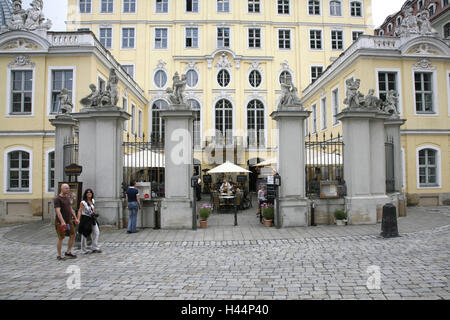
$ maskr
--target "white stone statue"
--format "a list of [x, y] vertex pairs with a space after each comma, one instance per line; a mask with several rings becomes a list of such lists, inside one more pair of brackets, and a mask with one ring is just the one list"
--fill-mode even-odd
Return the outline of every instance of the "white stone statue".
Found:
[[99, 106], [100, 104], [101, 97], [101, 93], [94, 84], [92, 84], [88, 87], [91, 89], [91, 93], [86, 97], [80, 100], [80, 102], [84, 107], [89, 108], [95, 108]]
[[360, 92], [358, 90], [360, 86], [360, 79], [353, 80], [353, 78], [351, 78], [346, 80], [346, 84], [347, 88], [346, 93], [346, 97], [344, 100], [344, 104], [349, 105], [347, 106], [351, 109], [355, 109], [360, 108], [364, 106], [364, 95]]
[[22, 9], [22, 0], [14, 0], [13, 7], [14, 5], [14, 10], [11, 16], [10, 20], [7, 21], [7, 25], [10, 31], [11, 30], [20, 30], [24, 28], [25, 21], [26, 17], [26, 11]]
[[380, 109], [382, 101], [377, 97], [374, 95], [375, 91], [374, 89], [370, 89], [367, 96], [364, 99], [364, 106], [370, 109]]
[[69, 92], [67, 88], [63, 88], [60, 93], [59, 98], [59, 102], [60, 106], [59, 111], [63, 114], [67, 114], [71, 113], [73, 109], [73, 105], [70, 97]]
[[433, 28], [432, 27], [430, 21], [430, 14], [428, 10], [427, 9], [423, 9], [418, 15], [418, 22], [419, 26], [420, 34], [425, 35], [436, 35], [437, 31]]
[[281, 84], [282, 94], [279, 105], [279, 109], [281, 109], [285, 108], [289, 106], [294, 106], [302, 108], [301, 101], [300, 103], [300, 99], [298, 96], [298, 90], [293, 84], [291, 80], [288, 80], [290, 81], [286, 83], [282, 82]]
[[410, 6], [404, 10], [405, 17], [402, 22], [400, 28], [400, 34], [401, 36], [405, 36], [407, 37], [411, 35], [419, 34], [420, 30], [419, 29], [418, 19], [417, 17], [413, 15], [413, 10]]
[[14, 0], [13, 7], [14, 5], [14, 10], [10, 20], [6, 23], [9, 30], [22, 30], [31, 31], [45, 29], [43, 30], [48, 30], [51, 28], [52, 24], [48, 18], [45, 23], [45, 18], [43, 12], [43, 0], [33, 0], [31, 3], [31, 7], [25, 11], [22, 7], [22, 0]]
[[184, 94], [185, 89], [187, 82], [187, 78], [186, 74], [182, 74], [181, 79], [177, 71], [173, 77], [173, 83], [171, 89], [169, 86], [166, 90], [167, 95], [168, 93], [168, 98], [171, 103], [172, 104], [177, 105], [186, 104]]
[[116, 106], [118, 102], [119, 98], [118, 85], [119, 80], [117, 75], [114, 69], [110, 69], [110, 75], [108, 81], [107, 91], [111, 92], [110, 93], [111, 102], [110, 103], [114, 106]]
[[382, 110], [392, 115], [393, 116], [399, 116], [398, 107], [399, 96], [397, 91], [395, 90], [390, 90], [386, 96], [386, 100], [383, 104]]

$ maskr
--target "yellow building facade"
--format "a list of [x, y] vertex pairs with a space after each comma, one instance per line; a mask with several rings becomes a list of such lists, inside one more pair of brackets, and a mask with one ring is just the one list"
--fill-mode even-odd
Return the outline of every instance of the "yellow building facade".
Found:
[[130, 113], [135, 112], [134, 125], [129, 124], [124, 135], [133, 131], [144, 133], [144, 121], [139, 122], [139, 113], [142, 118], [148, 103], [143, 91], [139, 86], [120, 66], [110, 53], [102, 46], [91, 32], [33, 32], [21, 30], [6, 31], [0, 35], [0, 103], [2, 111], [0, 115], [0, 159], [4, 169], [0, 171], [0, 180], [2, 184], [0, 200], [0, 223], [11, 223], [48, 218], [52, 211], [51, 201], [55, 192], [54, 169], [55, 141], [54, 128], [48, 121], [56, 116], [60, 106], [58, 97], [62, 88], [67, 88], [74, 106], [73, 112], [77, 112], [81, 107], [78, 101], [90, 93], [89, 84], [94, 84], [98, 87], [105, 87], [111, 68], [116, 68], [119, 80], [120, 105], [128, 109]]
[[307, 124], [308, 133], [323, 135], [328, 139], [332, 132], [334, 136], [342, 132], [342, 125], [334, 116], [347, 107], [343, 102], [346, 96], [346, 80], [352, 78], [361, 80], [360, 91], [366, 96], [370, 89], [374, 89], [375, 96], [383, 100], [389, 90], [396, 90], [399, 95], [398, 109], [400, 118], [408, 120], [401, 128], [402, 168], [402, 187], [410, 205], [437, 205], [448, 204], [450, 197], [450, 50], [448, 42], [438, 37], [420, 35], [408, 38], [363, 36], [338, 59], [318, 80], [304, 90], [302, 99], [305, 108], [313, 112]]

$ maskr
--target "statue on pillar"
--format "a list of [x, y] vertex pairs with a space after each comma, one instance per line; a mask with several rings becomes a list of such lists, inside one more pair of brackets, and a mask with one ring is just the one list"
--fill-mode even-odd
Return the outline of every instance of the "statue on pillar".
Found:
[[166, 90], [167, 95], [168, 93], [168, 98], [171, 103], [172, 104], [177, 105], [186, 104], [184, 94], [185, 89], [187, 82], [187, 78], [186, 74], [182, 74], [181, 78], [181, 80], [178, 72], [176, 72], [173, 77], [173, 83], [171, 89], [169, 86]]
[[375, 94], [375, 90], [374, 89], [370, 89], [367, 96], [364, 99], [364, 104], [366, 108], [373, 109], [380, 109], [381, 107], [382, 102], [379, 98], [374, 95]]
[[63, 88], [60, 93], [59, 98], [58, 96], [60, 106], [59, 110], [61, 114], [66, 114], [66, 115], [71, 113], [73, 109], [73, 106], [68, 89], [67, 88]]
[[110, 75], [108, 81], [107, 92], [109, 92], [110, 100], [110, 104], [114, 106], [116, 106], [119, 100], [118, 85], [119, 80], [117, 75], [113, 67], [110, 71]]
[[383, 103], [382, 107], [382, 111], [388, 113], [394, 117], [398, 116], [399, 115], [398, 106], [399, 96], [397, 91], [395, 90], [390, 90], [387, 95], [386, 97], [386, 101]]
[[349, 110], [350, 109], [358, 109], [364, 106], [364, 96], [359, 90], [358, 92], [360, 85], [360, 79], [355, 79], [351, 78], [346, 80], [346, 97], [344, 100], [344, 104], [348, 105]]
[[94, 84], [91, 84], [89, 87], [91, 91], [91, 93], [89, 95], [84, 98], [80, 100], [80, 102], [84, 107], [89, 108], [95, 108], [99, 106], [100, 104], [101, 97], [101, 93]]
[[298, 96], [298, 90], [294, 85], [290, 79], [287, 83], [283, 82], [281, 84], [282, 94], [279, 105], [279, 109], [281, 110], [289, 106], [294, 106], [298, 107], [302, 109], [302, 105], [299, 97]]

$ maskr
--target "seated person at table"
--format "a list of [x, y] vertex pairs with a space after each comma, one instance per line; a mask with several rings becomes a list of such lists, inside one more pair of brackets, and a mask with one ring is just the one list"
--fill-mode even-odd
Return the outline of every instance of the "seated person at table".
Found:
[[225, 180], [224, 180], [220, 188], [220, 192], [227, 192], [231, 190], [231, 185]]

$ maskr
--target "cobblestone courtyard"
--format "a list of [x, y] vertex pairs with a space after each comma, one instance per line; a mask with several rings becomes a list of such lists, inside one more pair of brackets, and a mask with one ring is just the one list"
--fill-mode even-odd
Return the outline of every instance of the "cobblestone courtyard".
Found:
[[[103, 230], [101, 236], [103, 254], [80, 255], [74, 260], [56, 261], [56, 237], [47, 223], [0, 227], [0, 299], [226, 299], [392, 299], [450, 299], [449, 283], [450, 267], [450, 216], [449, 206], [431, 209], [417, 208], [408, 211], [408, 217], [398, 219], [401, 238], [389, 239], [379, 238], [380, 225], [339, 227], [331, 226], [285, 229], [265, 228], [261, 225], [224, 226], [218, 217], [206, 230], [182, 231], [143, 230], [134, 236], [125, 235], [123, 230]], [[380, 289], [368, 289], [367, 282], [371, 274], [366, 272], [370, 266], [380, 267]], [[80, 289], [68, 289], [67, 280], [74, 274], [66, 271], [80, 270]]]

